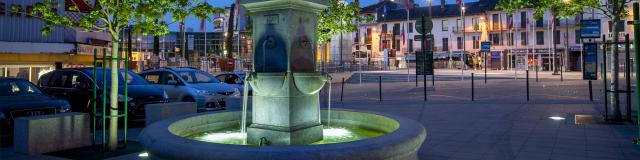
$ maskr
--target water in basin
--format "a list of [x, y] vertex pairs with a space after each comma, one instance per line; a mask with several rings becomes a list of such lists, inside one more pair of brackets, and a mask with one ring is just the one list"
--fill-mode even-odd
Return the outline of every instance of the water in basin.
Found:
[[[371, 129], [363, 128], [359, 127], [342, 125], [338, 124], [334, 124], [330, 127], [325, 126], [323, 133], [323, 140], [316, 142], [310, 145], [315, 145], [348, 142], [372, 138], [380, 136], [385, 134], [384, 132]], [[227, 128], [200, 133], [185, 137], [189, 139], [213, 143], [229, 144], [240, 145], [258, 145], [256, 144], [246, 144], [246, 133], [241, 133], [239, 126], [236, 126]]]

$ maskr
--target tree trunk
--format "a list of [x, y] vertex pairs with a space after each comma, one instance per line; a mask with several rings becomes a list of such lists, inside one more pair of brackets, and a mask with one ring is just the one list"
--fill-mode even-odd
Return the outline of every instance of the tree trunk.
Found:
[[154, 36], [153, 39], [153, 55], [158, 58], [156, 59], [159, 61], [153, 62], [151, 63], [156, 63], [151, 66], [154, 68], [154, 69], [160, 66], [160, 56], [159, 58], [160, 47], [159, 36]]
[[[229, 19], [228, 22], [227, 35], [225, 38], [225, 47], [227, 51], [227, 58], [231, 59], [232, 58], [233, 58], [232, 50], [232, 46], [233, 40], [232, 42], [233, 37], [235, 14], [234, 16], [235, 10], [235, 4], [232, 4], [231, 6]], [[226, 62], [225, 63], [226, 65]]]
[[[118, 77], [119, 70], [118, 61], [116, 60], [119, 56], [118, 50], [120, 41], [118, 36], [112, 36], [112, 42], [111, 55], [114, 60], [111, 61], [111, 75], [110, 98], [110, 115], [114, 117], [118, 115], [118, 85], [119, 87], [118, 81], [119, 75]], [[110, 151], [114, 151], [117, 149], [118, 139], [118, 118], [111, 118], [109, 124], [109, 133], [108, 142]], [[112, 35], [117, 35], [117, 33], [113, 33]]]
[[613, 36], [613, 40], [614, 44], [611, 48], [611, 52], [610, 63], [611, 73], [610, 90], [614, 92], [609, 93], [610, 99], [610, 104], [613, 115], [614, 120], [618, 121], [622, 120], [621, 114], [621, 110], [619, 104], [619, 94], [617, 93], [619, 84], [618, 82], [619, 78], [618, 74], [619, 70], [619, 61], [618, 57], [619, 53], [618, 45], [619, 41], [619, 37], [618, 22], [620, 21], [620, 17], [614, 17], [612, 22]]

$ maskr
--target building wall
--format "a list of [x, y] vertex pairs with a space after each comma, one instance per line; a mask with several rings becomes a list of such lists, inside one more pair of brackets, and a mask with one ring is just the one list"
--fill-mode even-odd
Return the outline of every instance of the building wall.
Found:
[[[44, 24], [42, 20], [29, 16], [25, 13], [27, 9], [33, 7], [38, 2], [42, 2], [42, 0], [0, 0], [0, 22], [3, 25], [0, 28], [0, 41], [25, 42], [57, 43], [61, 43], [64, 42], [64, 32], [63, 27], [57, 27], [47, 36], [42, 35], [40, 31]], [[64, 10], [64, 0], [53, 0], [53, 2], [62, 4], [55, 8], [58, 14], [63, 14]], [[20, 15], [13, 14], [10, 10], [12, 6], [17, 6], [22, 9], [23, 13]], [[4, 3], [4, 8], [1, 7]]]

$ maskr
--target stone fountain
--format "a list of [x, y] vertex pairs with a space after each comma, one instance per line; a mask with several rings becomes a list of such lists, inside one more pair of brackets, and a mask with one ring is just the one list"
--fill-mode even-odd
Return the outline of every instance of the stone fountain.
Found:
[[322, 140], [323, 129], [320, 119], [319, 93], [329, 76], [318, 73], [315, 68], [316, 64], [314, 50], [317, 39], [316, 33], [317, 17], [318, 13], [326, 7], [326, 0], [245, 0], [241, 3], [250, 12], [253, 22], [254, 29], [252, 37], [254, 41], [254, 71], [248, 79], [254, 91], [253, 101], [252, 123], [247, 130], [249, 143], [257, 143], [266, 139], [271, 145], [293, 145], [308, 144]]
[[[254, 58], [253, 72], [246, 79], [253, 89], [252, 104], [250, 115], [245, 112], [201, 113], [164, 120], [148, 126], [140, 133], [139, 140], [152, 157], [160, 159], [417, 159], [417, 152], [426, 137], [426, 130], [420, 123], [406, 118], [380, 113], [339, 109], [328, 111], [320, 109], [319, 92], [330, 78], [327, 74], [316, 72], [316, 29], [318, 13], [326, 8], [327, 0], [241, 0], [242, 4], [249, 12], [253, 20]], [[326, 125], [329, 119], [331, 123], [330, 128]]]

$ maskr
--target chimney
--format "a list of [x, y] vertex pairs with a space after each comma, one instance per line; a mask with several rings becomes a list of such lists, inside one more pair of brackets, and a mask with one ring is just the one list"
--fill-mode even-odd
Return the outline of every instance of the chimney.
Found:
[[444, 9], [446, 4], [446, 0], [441, 0], [440, 4], [442, 9]]

